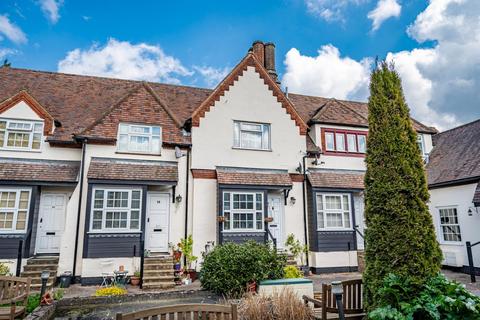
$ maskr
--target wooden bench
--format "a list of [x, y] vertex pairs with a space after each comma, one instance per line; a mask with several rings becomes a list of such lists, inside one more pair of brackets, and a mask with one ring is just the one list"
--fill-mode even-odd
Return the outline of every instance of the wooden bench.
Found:
[[[26, 278], [14, 277], [0, 276], [0, 307], [0, 315], [0, 319], [7, 319], [12, 320], [16, 318], [25, 316], [28, 297], [30, 292], [31, 278]], [[20, 303], [22, 305], [16, 305]]]
[[[345, 317], [350, 320], [357, 319], [363, 319], [365, 316], [363, 305], [363, 286], [362, 279], [355, 279], [355, 280], [342, 281], [343, 289], [343, 294], [342, 301], [344, 309]], [[338, 319], [338, 310], [335, 297], [332, 293], [332, 285], [324, 284], [322, 286], [322, 292], [318, 293], [319, 292], [314, 293], [314, 297], [303, 296], [302, 297], [306, 305], [312, 303], [315, 311], [321, 314], [319, 318], [323, 320], [332, 319]]]
[[199, 319], [206, 320], [238, 320], [237, 311], [237, 305], [233, 304], [231, 306], [211, 304], [184, 304], [182, 305], [174, 305], [148, 309], [124, 314], [119, 313], [115, 316], [117, 320], [128, 320], [147, 319], [170, 320], [178, 319], [187, 320], [193, 319], [197, 320]]

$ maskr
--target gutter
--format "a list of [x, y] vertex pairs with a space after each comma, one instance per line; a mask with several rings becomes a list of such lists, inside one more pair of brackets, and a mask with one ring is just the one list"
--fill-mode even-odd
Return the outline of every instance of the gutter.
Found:
[[[192, 149], [188, 149], [187, 152], [187, 157], [186, 162], [187, 160], [186, 171], [186, 181], [185, 206], [185, 212], [184, 239], [187, 239], [188, 235], [188, 218], [189, 198], [189, 183], [190, 163], [190, 150]], [[184, 257], [184, 262], [186, 266], [186, 257]]]
[[81, 141], [82, 149], [82, 155], [80, 167], [80, 175], [79, 180], [80, 178], [79, 189], [80, 187], [79, 194], [79, 199], [77, 215], [77, 221], [75, 239], [74, 255], [72, 275], [73, 276], [73, 280], [75, 283], [75, 278], [77, 259], [78, 248], [78, 244], [80, 225], [80, 221], [82, 205], [83, 189], [84, 172], [85, 162], [85, 155], [87, 139], [85, 138], [78, 138], [79, 141]]
[[[307, 212], [306, 193], [307, 173], [306, 166], [306, 162], [305, 160], [308, 156], [308, 154], [307, 154], [302, 157], [303, 166], [303, 180], [302, 187], [303, 207], [303, 211], [304, 233], [304, 243], [309, 247], [308, 235], [307, 218]], [[308, 267], [309, 263], [309, 253], [307, 253], [306, 256], [306, 264]]]
[[431, 184], [428, 185], [428, 189], [434, 189], [444, 187], [455, 186], [467, 184], [475, 183], [480, 181], [480, 176], [473, 176], [475, 177], [471, 177], [460, 179], [449, 181], [442, 182]]

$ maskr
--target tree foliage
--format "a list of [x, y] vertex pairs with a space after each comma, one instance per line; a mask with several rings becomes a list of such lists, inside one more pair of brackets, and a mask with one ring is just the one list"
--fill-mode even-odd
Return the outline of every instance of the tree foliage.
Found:
[[372, 310], [377, 307], [381, 297], [380, 288], [385, 277], [391, 273], [403, 277], [410, 277], [412, 286], [420, 287], [430, 278], [436, 276], [440, 269], [441, 253], [434, 231], [433, 222], [426, 203], [429, 199], [424, 166], [416, 140], [416, 136], [402, 90], [400, 78], [393, 66], [383, 62], [372, 72], [370, 85], [369, 112], [369, 133], [367, 141], [367, 154], [366, 158], [367, 170], [365, 180], [365, 215], [367, 227], [365, 234], [366, 248], [364, 280], [365, 284], [365, 300], [367, 309]]

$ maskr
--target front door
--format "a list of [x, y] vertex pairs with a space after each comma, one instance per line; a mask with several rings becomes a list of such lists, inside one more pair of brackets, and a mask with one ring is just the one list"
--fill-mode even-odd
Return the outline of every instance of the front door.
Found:
[[148, 193], [147, 198], [147, 221], [146, 226], [145, 245], [146, 249], [155, 252], [168, 252], [169, 232], [169, 215], [170, 195], [165, 193]]
[[64, 194], [46, 193], [41, 195], [36, 240], [36, 253], [59, 253], [61, 240], [64, 231], [67, 196]]
[[273, 221], [269, 223], [268, 227], [273, 236], [277, 241], [277, 248], [283, 248], [284, 244], [283, 225], [284, 217], [282, 197], [279, 195], [268, 195], [268, 211], [269, 217], [273, 217]]

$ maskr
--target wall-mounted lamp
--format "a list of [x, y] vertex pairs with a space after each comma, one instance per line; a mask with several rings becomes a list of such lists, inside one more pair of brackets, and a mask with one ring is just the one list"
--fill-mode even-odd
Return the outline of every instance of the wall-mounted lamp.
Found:
[[293, 205], [295, 205], [296, 201], [296, 198], [292, 196], [291, 198], [290, 196], [290, 203]]
[[471, 216], [472, 216], [474, 212], [478, 214], [480, 214], [479, 209], [479, 207], [475, 207], [477, 206], [473, 207], [469, 207], [468, 211], [468, 215]]
[[177, 195], [175, 198], [176, 202], [179, 203], [183, 200], [181, 199], [183, 199], [181, 195]]

